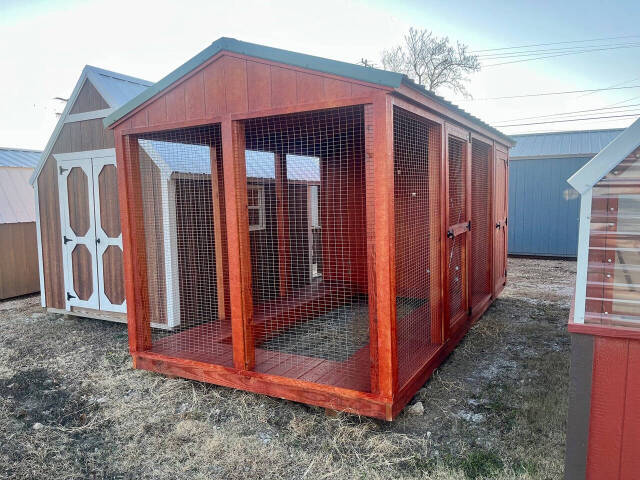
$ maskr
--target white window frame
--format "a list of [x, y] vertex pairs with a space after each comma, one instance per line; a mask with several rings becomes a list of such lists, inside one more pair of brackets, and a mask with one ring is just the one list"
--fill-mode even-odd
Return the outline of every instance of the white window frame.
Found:
[[248, 205], [248, 210], [258, 210], [259, 212], [258, 219], [259, 217], [259, 225], [251, 225], [249, 222], [249, 231], [260, 231], [266, 229], [266, 217], [264, 191], [264, 185], [254, 184], [248, 184], [247, 187], [247, 194], [250, 191], [258, 191], [258, 205], [254, 206]]

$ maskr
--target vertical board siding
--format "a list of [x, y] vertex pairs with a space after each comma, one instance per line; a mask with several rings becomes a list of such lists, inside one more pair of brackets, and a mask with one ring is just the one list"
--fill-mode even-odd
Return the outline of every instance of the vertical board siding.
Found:
[[619, 477], [620, 467], [620, 459], [626, 391], [629, 340], [605, 337], [596, 337], [594, 344], [594, 369], [593, 373], [588, 455], [587, 463], [588, 479], [615, 479]]
[[640, 474], [640, 456], [639, 452], [640, 436], [640, 341], [636, 340], [629, 340], [628, 364], [626, 402], [624, 412], [624, 421], [621, 456], [620, 477], [621, 480], [630, 480], [639, 478]]
[[26, 222], [22, 223], [0, 224], [0, 300], [20, 295], [36, 292], [40, 289], [40, 284], [38, 272], [38, 260], [35, 222]]
[[77, 96], [74, 104], [69, 113], [72, 114], [81, 113], [105, 109], [109, 108], [108, 104], [98, 92], [90, 81], [86, 80]]
[[576, 158], [535, 159], [511, 160], [509, 170], [510, 177], [509, 192], [509, 254], [557, 256], [562, 257], [573, 257], [577, 256], [579, 217], [579, 197], [566, 180], [589, 161], [590, 157]]
[[304, 72], [260, 61], [256, 61], [225, 55], [214, 60], [200, 71], [173, 86], [133, 115], [131, 124], [133, 128], [155, 126], [187, 120], [207, 119], [227, 114], [236, 114], [249, 113], [290, 106], [359, 97], [369, 96], [380, 90], [373, 87], [337, 79], [310, 72]]

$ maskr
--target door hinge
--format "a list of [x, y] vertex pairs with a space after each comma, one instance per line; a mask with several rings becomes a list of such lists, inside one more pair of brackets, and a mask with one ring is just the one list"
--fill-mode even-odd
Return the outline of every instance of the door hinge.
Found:
[[447, 234], [447, 238], [451, 238], [452, 239], [454, 238], [454, 234], [452, 230], [448, 230]]
[[508, 226], [508, 218], [505, 218], [505, 223], [504, 221], [505, 226]]
[[469, 307], [468, 311], [468, 315], [471, 316], [472, 316], [472, 307]]
[[473, 221], [469, 220], [468, 225], [468, 230], [471, 231], [472, 227], [472, 222]]
[[473, 133], [469, 132], [469, 142], [472, 142], [472, 134]]
[[63, 236], [63, 241], [65, 245], [73, 240], [69, 238], [65, 236]]
[[70, 169], [64, 168], [61, 166], [59, 166], [59, 174], [62, 175], [63, 173], [64, 172], [69, 170]]
[[68, 292], [66, 293], [67, 299], [67, 301], [71, 300], [72, 298], [76, 298], [76, 297], [72, 295]]

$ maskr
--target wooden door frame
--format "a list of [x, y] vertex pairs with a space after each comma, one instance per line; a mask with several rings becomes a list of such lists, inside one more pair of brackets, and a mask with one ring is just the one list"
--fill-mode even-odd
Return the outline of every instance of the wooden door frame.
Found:
[[[126, 297], [121, 305], [114, 305], [107, 296], [104, 287], [104, 267], [102, 259], [103, 254], [109, 246], [115, 246], [119, 247], [122, 253], [122, 231], [117, 238], [108, 237], [104, 231], [101, 224], [101, 212], [99, 184], [99, 176], [103, 168], [107, 165], [112, 165], [116, 166], [115, 148], [112, 154], [91, 157], [91, 161], [93, 174], [93, 187], [94, 218], [96, 242], [96, 261], [98, 277], [99, 299], [99, 310], [104, 311], [117, 312], [126, 313]], [[109, 239], [104, 242], [97, 243], [97, 240], [103, 236]], [[108, 308], [105, 307], [108, 301]], [[99, 230], [103, 233], [99, 235]]]
[[89, 299], [85, 301], [78, 299], [73, 303], [69, 297], [69, 292], [75, 292], [72, 275], [70, 270], [71, 262], [69, 248], [62, 242], [62, 249], [65, 295], [65, 310], [69, 311], [75, 306], [100, 310], [100, 284], [97, 263], [97, 249], [95, 243], [96, 232], [95, 227], [95, 207], [93, 185], [94, 187], [92, 157], [96, 155], [103, 155], [109, 152], [115, 156], [115, 149], [96, 150], [58, 154], [53, 154], [56, 161], [56, 169], [58, 173], [58, 192], [61, 228], [61, 232], [63, 236], [70, 225], [68, 214], [68, 195], [66, 179], [69, 175], [63, 176], [60, 172], [61, 167], [72, 162], [87, 174], [87, 187], [90, 191], [89, 196], [89, 206], [90, 226], [88, 232], [83, 238], [89, 236], [93, 236], [93, 245], [89, 250], [92, 256], [92, 274], [93, 280], [92, 293]]
[[[471, 237], [468, 223], [471, 218], [471, 182], [470, 161], [471, 135], [469, 131], [456, 125], [449, 124], [445, 122], [443, 132], [443, 173], [444, 187], [443, 218], [443, 304], [444, 308], [443, 325], [443, 341], [447, 342], [456, 330], [461, 329], [465, 319], [469, 320], [470, 290], [470, 280], [469, 282]], [[466, 222], [461, 222], [455, 225], [450, 225], [449, 218], [450, 214], [449, 163], [449, 140], [450, 136], [464, 144], [463, 150], [465, 157], [463, 161], [465, 176], [464, 180], [465, 190], [465, 208]], [[453, 230], [454, 238], [462, 235], [466, 235], [464, 239], [464, 269], [462, 273], [463, 281], [463, 309], [454, 322], [451, 316], [451, 304], [449, 290], [451, 275], [449, 263], [449, 259], [451, 248], [449, 244], [449, 230]], [[455, 330], [450, 327], [456, 325]]]

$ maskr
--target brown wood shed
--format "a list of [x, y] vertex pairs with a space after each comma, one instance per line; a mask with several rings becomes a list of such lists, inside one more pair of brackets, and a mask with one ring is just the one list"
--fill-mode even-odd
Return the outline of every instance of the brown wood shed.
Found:
[[42, 305], [50, 311], [73, 314], [116, 321], [126, 321], [122, 248], [113, 133], [104, 129], [102, 122], [105, 117], [149, 86], [149, 82], [87, 65], [83, 70], [50, 139], [30, 180], [36, 194], [37, 230], [40, 268]]
[[[119, 180], [130, 348], [136, 367], [386, 419], [393, 419], [500, 292], [506, 281], [507, 169], [510, 138], [399, 74], [222, 38], [106, 118], [105, 125], [114, 131]], [[168, 291], [180, 306], [180, 324], [170, 331], [153, 328], [170, 302], [157, 302]], [[178, 286], [169, 291], [167, 281]]]
[[33, 192], [28, 181], [39, 156], [40, 151], [0, 148], [0, 300], [36, 292], [40, 289], [39, 283], [35, 221], [36, 219]]

